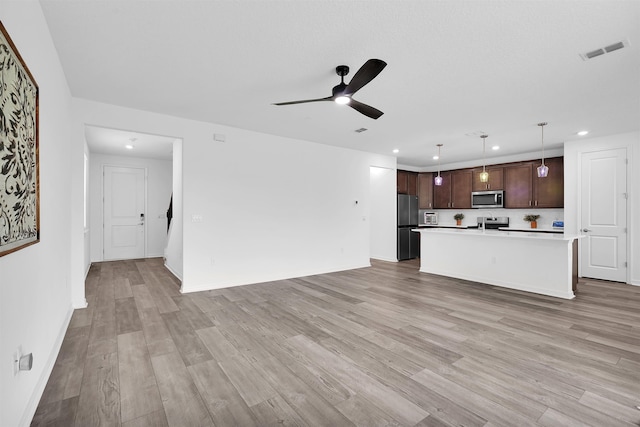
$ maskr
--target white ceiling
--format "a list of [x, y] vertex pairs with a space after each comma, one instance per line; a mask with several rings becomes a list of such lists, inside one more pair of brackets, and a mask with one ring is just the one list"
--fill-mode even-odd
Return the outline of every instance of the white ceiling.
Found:
[[[640, 1], [537, 0], [419, 1], [246, 1], [98, 1], [40, 0], [73, 95], [81, 98], [310, 141], [390, 155], [395, 147], [400, 165], [432, 168], [437, 144], [442, 142], [442, 164], [476, 160], [482, 157], [482, 139], [467, 133], [488, 132], [487, 144], [502, 147], [497, 153], [488, 149], [487, 158], [540, 151], [540, 122], [545, 120], [545, 148], [559, 148], [583, 129], [591, 131], [587, 138], [640, 130]], [[276, 107], [271, 103], [328, 96], [339, 81], [334, 68], [342, 63], [351, 67], [349, 79], [368, 58], [384, 59], [389, 65], [353, 98], [380, 109], [386, 114], [374, 121], [349, 108], [328, 102]], [[629, 47], [583, 62], [579, 54], [623, 40], [629, 40]], [[364, 127], [367, 132], [353, 132]]]
[[85, 125], [85, 137], [91, 152], [104, 154], [165, 160], [172, 160], [173, 154], [173, 144], [177, 138], [119, 130], [87, 125]]

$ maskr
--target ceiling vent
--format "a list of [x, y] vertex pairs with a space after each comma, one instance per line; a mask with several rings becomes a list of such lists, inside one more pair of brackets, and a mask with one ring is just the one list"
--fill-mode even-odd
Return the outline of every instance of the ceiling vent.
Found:
[[628, 39], [618, 42], [614, 43], [607, 46], [590, 51], [585, 53], [581, 53], [580, 56], [585, 61], [605, 54], [606, 53], [610, 53], [623, 48], [629, 46], [629, 41]]
[[360, 129], [356, 129], [355, 132], [357, 133], [361, 133], [369, 129], [365, 128], [358, 128]]

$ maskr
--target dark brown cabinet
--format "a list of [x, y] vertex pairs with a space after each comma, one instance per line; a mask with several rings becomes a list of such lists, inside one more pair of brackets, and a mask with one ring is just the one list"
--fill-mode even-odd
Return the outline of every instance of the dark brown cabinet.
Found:
[[505, 192], [504, 199], [504, 208], [526, 208], [532, 206], [533, 193], [532, 189], [533, 167], [533, 163], [520, 163], [504, 167], [504, 188]]
[[535, 207], [544, 208], [559, 208], [564, 207], [564, 178], [563, 157], [550, 158], [544, 161], [549, 170], [547, 178], [537, 178], [537, 174], [536, 169], [538, 165], [534, 165], [534, 182], [533, 203]]
[[505, 208], [560, 208], [564, 207], [564, 181], [563, 160], [562, 156], [545, 160], [545, 164], [549, 167], [549, 173], [547, 177], [543, 178], [537, 178], [537, 168], [541, 162], [526, 162], [505, 166], [504, 172]]
[[400, 194], [417, 195], [418, 189], [417, 190], [418, 184], [417, 185], [418, 174], [415, 172], [405, 171], [403, 170], [397, 170], [397, 193]]
[[433, 209], [433, 173], [418, 173], [418, 189], [419, 209]]
[[434, 208], [445, 209], [467, 209], [471, 208], [472, 174], [472, 169], [465, 169], [445, 172], [441, 172], [443, 182], [442, 186], [433, 186], [433, 198]]
[[473, 178], [472, 191], [500, 190], [504, 190], [504, 167], [499, 167], [492, 166], [490, 167], [486, 167], [486, 171], [488, 172], [489, 176], [488, 182], [480, 182], [480, 175], [483, 170], [482, 168], [474, 169], [473, 172]]
[[452, 172], [451, 201], [452, 199], [451, 208], [460, 209], [471, 209], [472, 170], [468, 169], [469, 170], [459, 170]]
[[440, 175], [442, 178], [442, 185], [438, 186], [434, 185], [433, 188], [433, 207], [437, 209], [445, 209], [450, 208], [451, 200], [451, 172], [441, 172]]

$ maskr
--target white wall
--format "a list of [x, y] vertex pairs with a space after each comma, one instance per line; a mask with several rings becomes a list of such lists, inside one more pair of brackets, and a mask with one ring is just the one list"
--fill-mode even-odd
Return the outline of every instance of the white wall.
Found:
[[[74, 249], [71, 244], [73, 212], [71, 194], [71, 162], [79, 158], [77, 167], [82, 170], [83, 149], [72, 155], [70, 147], [71, 95], [39, 4], [35, 1], [7, 2], [0, 2], [0, 14], [4, 25], [39, 86], [40, 219], [41, 239], [39, 243], [0, 258], [0, 426], [28, 425], [35, 410], [51, 370], [72, 311], [71, 288], [75, 277], [82, 277], [82, 221], [78, 237], [79, 246]], [[12, 353], [20, 344], [24, 352], [33, 354], [33, 369], [14, 376], [12, 366]], [[74, 262], [71, 254], [73, 250], [79, 251], [76, 264], [77, 272], [71, 271]]]
[[181, 280], [183, 279], [183, 219], [182, 196], [183, 191], [182, 182], [182, 139], [177, 139], [173, 145], [173, 194], [172, 211], [173, 217], [170, 226], [167, 245], [165, 251], [165, 266], [177, 277]]
[[565, 158], [564, 162], [565, 182], [565, 226], [568, 232], [577, 233], [581, 227], [579, 198], [580, 188], [580, 157], [582, 153], [598, 150], [607, 149], [626, 148], [628, 157], [627, 178], [628, 201], [627, 206], [628, 251], [627, 259], [628, 265], [628, 283], [640, 286], [640, 131], [602, 137], [573, 141], [565, 143]]
[[166, 212], [168, 208], [172, 189], [172, 161], [108, 155], [96, 153], [92, 153], [90, 165], [90, 218], [91, 262], [98, 262], [103, 260], [103, 205], [102, 201], [103, 187], [103, 166], [112, 166], [130, 167], [146, 169], [147, 176], [146, 185], [147, 202], [146, 207], [146, 257], [163, 257], [167, 239], [167, 223]]
[[[92, 125], [172, 136], [182, 138], [183, 288], [185, 292], [259, 282], [366, 266], [369, 262], [370, 166], [395, 168], [395, 158], [274, 136], [208, 123], [198, 122], [83, 100], [75, 99], [80, 122]], [[226, 142], [213, 142], [213, 133], [226, 135]], [[202, 218], [201, 222], [192, 222], [193, 215]], [[394, 205], [395, 193], [388, 202]]]
[[[397, 261], [396, 245], [397, 235], [396, 231], [397, 219], [397, 211], [395, 202], [397, 189], [397, 181], [396, 177], [397, 173], [395, 169], [383, 168], [371, 166], [370, 171], [371, 199], [370, 220], [370, 246], [371, 250], [370, 254], [371, 258], [394, 262]], [[388, 203], [392, 199], [395, 203]]]

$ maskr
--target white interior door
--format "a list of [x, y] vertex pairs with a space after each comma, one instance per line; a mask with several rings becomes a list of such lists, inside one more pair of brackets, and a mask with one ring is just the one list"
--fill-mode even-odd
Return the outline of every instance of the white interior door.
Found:
[[145, 220], [146, 216], [145, 209], [146, 204], [145, 195], [146, 173], [145, 169], [136, 168], [104, 166], [104, 223], [103, 254], [104, 260], [128, 259], [145, 258]]
[[581, 165], [582, 182], [581, 187], [581, 230], [585, 236], [581, 241], [580, 269], [582, 277], [587, 277], [622, 282], [626, 282], [627, 278], [627, 236], [626, 232], [627, 222], [626, 149], [606, 150], [582, 154]]

